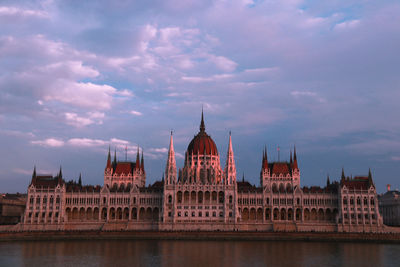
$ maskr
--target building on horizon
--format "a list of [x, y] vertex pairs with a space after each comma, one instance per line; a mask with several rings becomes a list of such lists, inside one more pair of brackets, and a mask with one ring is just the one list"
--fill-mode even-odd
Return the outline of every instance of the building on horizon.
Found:
[[285, 231], [380, 232], [383, 228], [383, 221], [379, 212], [377, 195], [370, 170], [368, 175], [351, 178], [346, 177], [343, 170], [340, 181], [330, 182], [329, 176], [325, 187], [301, 187], [301, 176], [296, 148], [291, 152], [289, 161], [270, 161], [265, 147], [261, 159], [260, 186], [255, 186], [244, 180], [238, 181], [231, 134], [229, 134], [226, 162], [222, 168], [218, 149], [214, 141], [207, 133], [202, 112], [199, 131], [189, 144], [185, 153], [184, 167], [180, 168], [176, 166], [173, 137], [171, 133], [167, 160], [163, 179], [146, 186], [146, 174], [143, 155], [137, 151], [136, 161], [118, 161], [115, 153], [112, 161], [109, 148], [104, 175], [104, 186], [83, 185], [80, 177], [78, 182], [67, 182], [63, 179], [61, 167], [57, 177], [38, 175], [34, 169], [31, 182], [28, 187], [26, 208], [22, 225], [23, 230], [160, 230], [193, 231], [198, 230], [211, 231], [215, 230], [262, 231]]
[[391, 190], [391, 186], [389, 183], [387, 186], [387, 192], [386, 192], [382, 194], [378, 195], [380, 212], [382, 215], [384, 224], [386, 225], [393, 226], [400, 226], [400, 193], [399, 189]]

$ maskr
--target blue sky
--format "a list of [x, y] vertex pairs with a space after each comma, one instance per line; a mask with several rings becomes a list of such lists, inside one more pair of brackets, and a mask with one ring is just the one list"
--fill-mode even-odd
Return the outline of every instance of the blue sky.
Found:
[[198, 131], [202, 104], [205, 112], [206, 129], [216, 143], [224, 165], [230, 130], [232, 137], [239, 179], [244, 174], [250, 182], [258, 184], [263, 146], [267, 145], [270, 159], [277, 159], [277, 146], [281, 147], [281, 159], [289, 159], [289, 149], [296, 145], [303, 185], [325, 185], [327, 173], [334, 180], [338, 180], [343, 166], [347, 175], [366, 175], [370, 167], [379, 192], [384, 191], [388, 182], [394, 188], [400, 187], [397, 174], [400, 163], [400, 52], [400, 3], [396, 1], [303, 1], [299, 0], [277, 1], [216, 1], [161, 1], [0, 1], [0, 145], [1, 149], [0, 172], [1, 192], [25, 192], [35, 164], [39, 173], [56, 173], [62, 164], [65, 179], [77, 179], [81, 172], [85, 184], [102, 184], [108, 146], [116, 147], [120, 160], [125, 158], [125, 146], [128, 146], [128, 158], [134, 159], [138, 144], [144, 152], [148, 184], [161, 178], [165, 165], [170, 131], [173, 130], [178, 167], [182, 167], [184, 153], [191, 139]]

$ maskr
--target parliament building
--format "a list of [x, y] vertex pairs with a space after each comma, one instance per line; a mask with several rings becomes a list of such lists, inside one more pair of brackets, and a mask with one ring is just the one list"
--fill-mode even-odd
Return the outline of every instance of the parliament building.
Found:
[[82, 185], [81, 179], [77, 182], [66, 182], [63, 178], [61, 169], [56, 177], [37, 174], [35, 167], [28, 190], [26, 207], [21, 226], [25, 230], [127, 230], [190, 231], [315, 231], [338, 232], [382, 232], [383, 222], [379, 212], [377, 195], [370, 170], [367, 176], [346, 177], [343, 170], [339, 181], [330, 182], [328, 177], [326, 187], [301, 187], [301, 175], [296, 150], [290, 153], [290, 161], [270, 162], [266, 148], [262, 154], [259, 186], [255, 186], [244, 180], [237, 180], [237, 175], [231, 135], [229, 137], [225, 166], [221, 167], [220, 156], [216, 144], [207, 133], [202, 112], [199, 131], [187, 146], [183, 168], [177, 168], [175, 158], [173, 136], [171, 132], [168, 155], [163, 179], [147, 186], [143, 154], [137, 152], [136, 161], [118, 161], [116, 155], [112, 158], [109, 150], [104, 173], [104, 186]]

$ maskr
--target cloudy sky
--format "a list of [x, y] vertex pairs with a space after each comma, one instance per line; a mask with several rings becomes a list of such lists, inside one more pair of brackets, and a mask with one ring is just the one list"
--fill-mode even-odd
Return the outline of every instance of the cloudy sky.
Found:
[[134, 159], [138, 144], [144, 152], [148, 184], [161, 178], [165, 165], [170, 130], [173, 130], [178, 165], [182, 167], [184, 153], [191, 139], [198, 131], [202, 104], [204, 108], [207, 132], [215, 139], [224, 165], [230, 130], [232, 136], [238, 175], [258, 185], [263, 146], [267, 144], [270, 160], [278, 160], [277, 147], [281, 148], [281, 160], [289, 160], [289, 150], [296, 144], [303, 185], [324, 185], [328, 173], [333, 181], [339, 178], [343, 166], [347, 175], [367, 174], [370, 167], [379, 192], [383, 191], [389, 182], [393, 188], [400, 187], [398, 172], [400, 165], [400, 1], [340, 0], [320, 1], [284, 0], [218, 0], [78, 1], [1, 1], [0, 8], [0, 192], [25, 192], [35, 164], [39, 173], [56, 173], [62, 164], [65, 179], [76, 179], [81, 172], [84, 184], [102, 184], [108, 146], [116, 148], [119, 159], [125, 159], [125, 147], [128, 146], [128, 158]]

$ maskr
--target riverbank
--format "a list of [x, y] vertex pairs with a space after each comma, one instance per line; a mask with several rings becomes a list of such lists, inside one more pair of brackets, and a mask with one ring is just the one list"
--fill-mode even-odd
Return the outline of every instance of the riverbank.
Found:
[[160, 240], [210, 240], [233, 241], [301, 241], [334, 242], [369, 242], [392, 243], [396, 243], [400, 244], [400, 234], [386, 233], [345, 233], [323, 232], [230, 232], [185, 232], [145, 231], [35, 231], [31, 232], [6, 232], [0, 233], [0, 241], [45, 241], [68, 240]]

